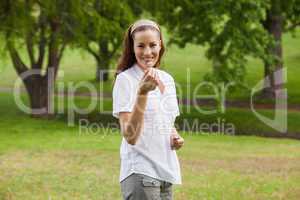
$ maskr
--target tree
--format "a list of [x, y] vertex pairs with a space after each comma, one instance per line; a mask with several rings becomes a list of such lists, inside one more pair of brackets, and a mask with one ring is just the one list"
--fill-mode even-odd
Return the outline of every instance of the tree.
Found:
[[[268, 33], [273, 39], [273, 43], [270, 43], [265, 49], [265, 55], [271, 55], [275, 58], [275, 62], [270, 62], [266, 59], [262, 61], [264, 61], [264, 74], [265, 80], [270, 80], [270, 87], [266, 87], [263, 91], [263, 96], [269, 98], [273, 98], [277, 89], [282, 87], [283, 81], [282, 82], [283, 76], [280, 72], [280, 70], [283, 66], [282, 53], [282, 36], [283, 32], [294, 31], [298, 25], [300, 26], [300, 0], [289, 0], [285, 1], [279, 0], [271, 0], [269, 6], [266, 10], [266, 15], [265, 20], [261, 22], [263, 26]], [[277, 71], [277, 73], [273, 72]]]
[[111, 0], [93, 0], [90, 7], [85, 14], [88, 21], [84, 23], [81, 28], [82, 38], [80, 46], [87, 51], [94, 57], [97, 64], [96, 79], [98, 81], [107, 81], [109, 77], [107, 76], [109, 75], [108, 70], [111, 64], [113, 58], [116, 58], [120, 45], [121, 46], [124, 34], [125, 31], [132, 22], [141, 12], [133, 7], [127, 1], [121, 0], [109, 1]]
[[300, 17], [299, 13], [300, 5], [300, 0], [269, 0], [265, 1], [257, 0], [228, 0], [222, 1], [200, 0], [187, 0], [183, 1], [177, 0], [173, 0], [163, 1], [157, 0], [153, 2], [146, 4], [151, 13], [158, 16], [160, 23], [165, 25], [170, 31], [171, 42], [183, 47], [188, 43], [193, 43], [208, 46], [207, 57], [213, 61], [213, 74], [209, 76], [210, 80], [217, 82], [225, 82], [234, 81], [238, 83], [243, 83], [245, 72], [245, 64], [247, 60], [247, 56], [251, 56], [262, 59], [265, 64], [265, 76], [271, 77], [271, 86], [263, 92], [268, 93], [267, 97], [273, 96], [276, 89], [273, 74], [274, 71], [282, 67], [281, 39], [282, 31], [285, 30], [290, 31], [300, 24]]
[[[54, 114], [51, 105], [52, 93], [57, 73], [62, 56], [66, 46], [74, 40], [73, 27], [83, 19], [81, 8], [83, 4], [80, 0], [45, 0], [41, 1], [37, 0], [20, 0], [16, 1], [10, 0], [2, 0], [0, 3], [0, 32], [4, 37], [5, 45], [17, 74], [21, 77], [27, 91], [30, 100], [31, 114], [34, 117], [44, 117], [49, 118]], [[27, 63], [24, 55], [23, 52], [27, 53], [29, 62]]]

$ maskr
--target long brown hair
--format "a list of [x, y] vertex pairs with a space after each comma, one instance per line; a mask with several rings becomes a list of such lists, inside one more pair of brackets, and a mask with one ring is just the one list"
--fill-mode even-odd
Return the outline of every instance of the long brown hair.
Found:
[[122, 54], [119, 59], [118, 62], [115, 74], [115, 77], [120, 73], [133, 66], [134, 63], [136, 63], [136, 58], [134, 52], [134, 46], [133, 48], [134, 43], [133, 38], [135, 33], [139, 31], [143, 31], [151, 29], [156, 31], [160, 33], [159, 34], [161, 42], [161, 47], [158, 60], [154, 67], [159, 69], [161, 58], [165, 51], [161, 30], [159, 31], [152, 26], [147, 25], [141, 26], [135, 29], [131, 35], [131, 31], [133, 24], [132, 24], [127, 30], [124, 37], [123, 44], [123, 50]]

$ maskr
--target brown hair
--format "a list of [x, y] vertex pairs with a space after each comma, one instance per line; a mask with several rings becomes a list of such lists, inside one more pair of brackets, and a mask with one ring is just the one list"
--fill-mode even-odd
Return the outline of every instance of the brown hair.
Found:
[[131, 25], [126, 32], [125, 35], [123, 43], [123, 51], [118, 61], [115, 77], [120, 73], [133, 66], [133, 65], [136, 61], [136, 57], [135, 57], [133, 45], [134, 45], [133, 37], [136, 32], [141, 31], [149, 30], [149, 29], [157, 31], [159, 34], [161, 42], [161, 48], [159, 53], [159, 57], [157, 62], [154, 67], [159, 68], [162, 55], [163, 56], [165, 49], [162, 37], [161, 31], [159, 31], [155, 28], [152, 26], [148, 25], [144, 25], [139, 27], [134, 30], [132, 34], [131, 33], [131, 29], [133, 25]]

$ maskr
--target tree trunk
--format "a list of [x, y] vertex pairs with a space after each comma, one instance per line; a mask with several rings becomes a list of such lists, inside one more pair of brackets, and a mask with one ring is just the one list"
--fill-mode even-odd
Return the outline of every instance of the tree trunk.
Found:
[[228, 78], [226, 76], [225, 78], [222, 74], [222, 68], [221, 63], [217, 58], [213, 58], [212, 61], [213, 72], [213, 76], [216, 77], [216, 81], [219, 82], [226, 82], [224, 81]]
[[264, 62], [264, 73], [265, 87], [262, 92], [263, 97], [268, 98], [274, 98], [275, 96], [276, 89], [281, 88], [282, 88], [283, 80], [283, 75], [281, 70], [283, 66], [282, 63], [282, 41], [281, 43], [282, 35], [282, 26], [283, 20], [281, 15], [280, 4], [275, 0], [273, 2], [272, 0], [272, 5], [271, 9], [267, 12], [267, 18], [265, 22], [264, 21], [264, 26], [265, 28], [274, 39], [275, 41], [275, 45], [266, 49], [266, 54], [272, 54], [275, 58], [276, 56], [276, 61], [271, 64], [267, 62]]
[[45, 118], [49, 119], [54, 117], [53, 100], [53, 93], [54, 81], [53, 77], [48, 76], [34, 75], [33, 75], [24, 80], [24, 83], [27, 90], [30, 102], [31, 114], [32, 117], [37, 118]]
[[108, 47], [109, 45], [108, 41], [104, 40], [100, 40], [98, 43], [98, 55], [96, 58], [97, 66], [96, 77], [96, 81], [108, 81], [109, 77], [109, 68], [111, 56], [110, 57], [111, 52], [110, 52]]
[[[30, 69], [23, 63], [18, 53], [14, 47], [10, 46], [9, 51], [13, 65], [18, 75], [22, 80], [26, 88], [29, 97], [31, 113], [31, 117], [42, 118], [51, 118], [54, 116], [54, 112], [52, 104], [53, 104], [53, 91], [55, 80], [57, 70], [59, 61], [51, 62], [55, 64], [50, 67], [47, 67], [47, 71], [45, 75], [41, 75], [41, 65], [39, 66], [36, 65], [34, 68]], [[54, 58], [57, 59], [59, 58]]]
[[109, 62], [107, 59], [106, 62], [103, 58], [102, 62], [98, 61], [97, 62], [96, 80], [97, 81], [108, 81], [109, 79]]

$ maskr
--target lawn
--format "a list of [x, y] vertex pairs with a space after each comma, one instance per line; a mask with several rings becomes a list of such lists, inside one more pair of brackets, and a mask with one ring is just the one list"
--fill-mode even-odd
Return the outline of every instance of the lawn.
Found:
[[[82, 132], [79, 126], [69, 127], [60, 119], [49, 121], [32, 119], [18, 110], [11, 99], [2, 97], [0, 107], [0, 199], [20, 199], [24, 200], [31, 199], [113, 199], [121, 199], [118, 180], [119, 170], [119, 147], [121, 139], [119, 132], [108, 129], [100, 129], [96, 132]], [[275, 200], [280, 199], [298, 200], [300, 196], [300, 143], [296, 140], [280, 139], [271, 139], [249, 136], [235, 136], [213, 135], [186, 132], [182, 134], [185, 139], [185, 147], [177, 152], [182, 166], [183, 185], [174, 187], [175, 200], [192, 200], [207, 199], [211, 200], [228, 199], [256, 200], [261, 199]]]

